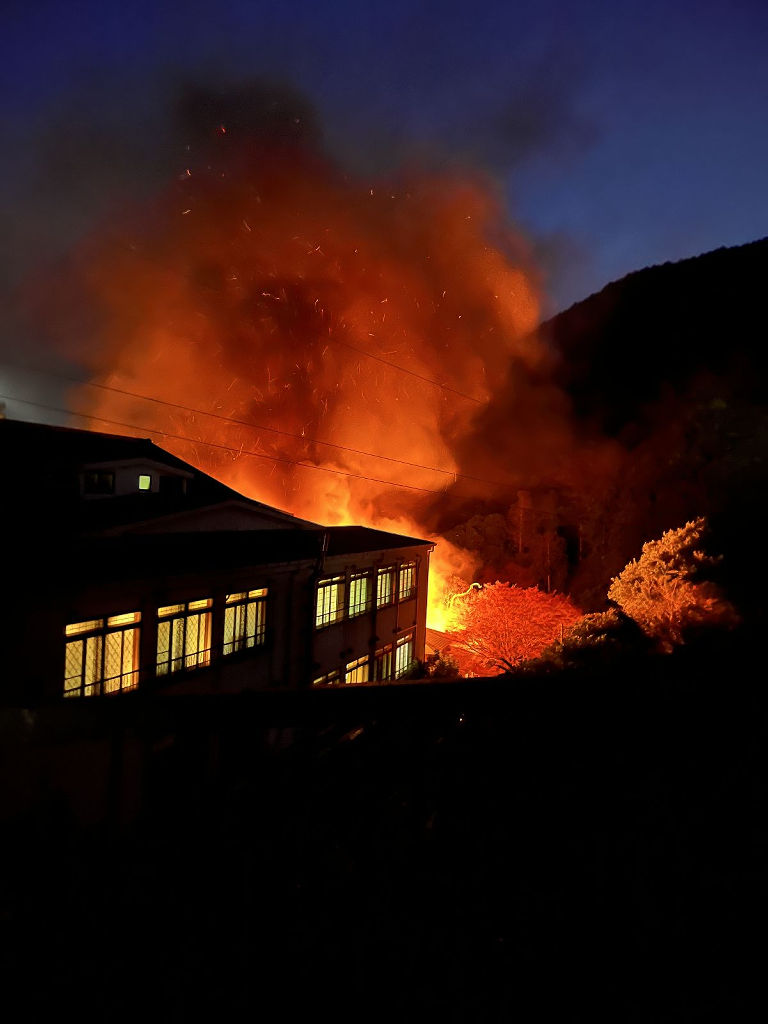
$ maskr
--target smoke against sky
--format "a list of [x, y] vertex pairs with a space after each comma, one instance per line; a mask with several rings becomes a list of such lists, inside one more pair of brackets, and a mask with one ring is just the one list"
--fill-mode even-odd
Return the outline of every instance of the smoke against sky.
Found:
[[[65, 406], [88, 417], [93, 428], [159, 434], [160, 444], [248, 495], [318, 522], [357, 523], [428, 537], [491, 503], [507, 508], [522, 486], [569, 485], [587, 454], [563, 394], [551, 381], [550, 355], [534, 332], [540, 317], [540, 280], [528, 241], [509, 224], [494, 181], [476, 172], [406, 170], [384, 176], [353, 174], [327, 157], [313, 111], [302, 96], [284, 87], [254, 81], [229, 90], [186, 89], [179, 94], [174, 135], [183, 161], [163, 188], [109, 217], [53, 270], [30, 276], [22, 291], [29, 331], [96, 385], [71, 388]], [[442, 542], [436, 559], [453, 551]]]
[[114, 202], [157, 185], [175, 156], [168, 131], [175, 98], [182, 83], [226, 86], [257, 78], [293, 87], [316, 107], [329, 153], [356, 172], [381, 173], [408, 162], [444, 166], [476, 161], [500, 183], [506, 204], [539, 248], [548, 277], [544, 308], [553, 312], [637, 268], [765, 235], [767, 139], [762, 127], [768, 96], [768, 8], [760, 2], [582, 2], [492, 3], [471, 9], [452, 0], [361, 5], [350, 0], [198, 3], [43, 3], [5, 5], [0, 57], [0, 115], [5, 151], [0, 176], [0, 222], [6, 239], [0, 280], [15, 279], [23, 269], [71, 243]]

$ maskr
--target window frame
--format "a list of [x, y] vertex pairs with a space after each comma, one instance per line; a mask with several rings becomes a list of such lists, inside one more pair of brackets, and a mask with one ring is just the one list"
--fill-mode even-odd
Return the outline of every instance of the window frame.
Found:
[[393, 677], [395, 662], [394, 653], [395, 649], [393, 643], [389, 643], [376, 650], [374, 655], [373, 680], [377, 682], [390, 681]]
[[[89, 697], [113, 694], [137, 689], [139, 684], [140, 664], [141, 611], [122, 613], [65, 625], [64, 697]], [[106, 676], [108, 659], [118, 653], [121, 671], [118, 675]], [[68, 673], [69, 661], [79, 647], [79, 673]], [[110, 642], [119, 638], [120, 650], [116, 653]], [[67, 686], [67, 682], [79, 677], [79, 685]], [[89, 663], [92, 670], [92, 678], [87, 682]], [[126, 643], [130, 643], [130, 652], [126, 648]]]
[[[225, 595], [222, 652], [222, 657], [228, 657], [241, 651], [266, 646], [266, 631], [268, 587], [246, 590]], [[231, 621], [231, 638], [227, 639]]]
[[[374, 596], [373, 576], [370, 569], [351, 572], [349, 576], [348, 589], [348, 618], [356, 618], [370, 612], [373, 606]], [[359, 600], [353, 603], [353, 597], [355, 593], [355, 584], [365, 582], [365, 592], [362, 604]]]
[[[398, 603], [415, 598], [417, 593], [418, 569], [418, 563], [415, 560], [403, 563], [398, 568]], [[406, 573], [410, 576], [410, 586], [406, 594], [403, 591], [403, 580]]]
[[336, 668], [320, 676], [314, 678], [312, 681], [312, 686], [332, 686], [342, 684], [342, 674], [341, 669]]
[[[370, 672], [371, 668], [370, 661], [370, 656], [366, 654], [345, 664], [344, 675], [344, 683], [347, 685], [352, 685], [370, 682]], [[361, 669], [365, 669], [365, 678], [349, 678], [355, 676]]]
[[[212, 653], [213, 598], [203, 598], [159, 607], [156, 614], [157, 624], [157, 632], [155, 666], [155, 677], [169, 676], [178, 672], [207, 667], [211, 663]], [[165, 624], [168, 625], [167, 647], [161, 652], [161, 633]], [[195, 649], [191, 651], [190, 637], [193, 620], [197, 620], [195, 625], [196, 639]], [[201, 628], [204, 632], [205, 647], [200, 646]], [[176, 647], [176, 643], [179, 639], [181, 643], [181, 654]], [[183, 623], [181, 631], [177, 632], [177, 623]], [[161, 653], [167, 654], [166, 658], [161, 661]]]
[[[415, 651], [415, 631], [411, 630], [399, 637], [394, 642], [394, 665], [395, 673], [394, 678], [399, 679], [406, 675], [416, 664]], [[401, 666], [400, 651], [410, 649], [410, 658], [406, 664]]]
[[[396, 565], [392, 564], [376, 568], [376, 607], [379, 609], [393, 605], [396, 601], [396, 590], [397, 584]], [[382, 581], [389, 577], [389, 590], [382, 600]]]
[[[319, 631], [343, 620], [345, 616], [346, 576], [342, 573], [332, 576], [328, 576], [318, 579], [315, 590], [315, 607], [314, 628]], [[325, 595], [335, 593], [336, 597], [335, 604], [330, 597], [326, 600]]]

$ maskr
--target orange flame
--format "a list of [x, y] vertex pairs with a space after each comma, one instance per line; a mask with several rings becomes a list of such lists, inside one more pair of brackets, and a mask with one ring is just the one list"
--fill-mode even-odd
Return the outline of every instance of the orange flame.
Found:
[[[66, 323], [67, 347], [89, 367], [91, 379], [108, 390], [79, 389], [72, 406], [91, 415], [96, 430], [118, 424], [123, 432], [159, 431], [161, 445], [253, 498], [327, 524], [358, 523], [439, 541], [432, 560], [430, 622], [439, 628], [448, 624], [447, 593], [472, 576], [471, 555], [433, 535], [424, 511], [445, 500], [461, 469], [456, 449], [503, 380], [510, 361], [534, 373], [544, 357], [532, 334], [540, 306], [522, 241], [506, 228], [498, 204], [482, 181], [444, 177], [362, 187], [306, 153], [262, 148], [223, 173], [187, 171], [153, 208], [91, 240], [79, 254], [57, 305], [57, 324]], [[78, 312], [85, 308], [99, 320], [84, 327]]]

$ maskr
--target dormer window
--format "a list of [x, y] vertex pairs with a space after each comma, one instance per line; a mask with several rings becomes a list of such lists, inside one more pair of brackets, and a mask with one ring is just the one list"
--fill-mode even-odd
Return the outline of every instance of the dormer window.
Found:
[[141, 491], [150, 491], [151, 489], [152, 480], [151, 475], [147, 474], [139, 474], [138, 479], [138, 489]]
[[113, 494], [115, 490], [115, 473], [111, 470], [88, 470], [83, 475], [83, 493], [88, 494]]

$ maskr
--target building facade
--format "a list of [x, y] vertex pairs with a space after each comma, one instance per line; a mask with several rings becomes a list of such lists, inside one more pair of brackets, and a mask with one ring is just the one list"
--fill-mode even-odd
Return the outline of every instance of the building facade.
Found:
[[6, 476], [6, 534], [18, 552], [8, 563], [5, 589], [6, 703], [102, 696], [140, 690], [186, 693], [239, 692], [253, 688], [318, 686], [390, 681], [405, 676], [424, 655], [430, 542], [359, 527], [324, 527], [247, 499], [146, 440], [0, 420], [0, 441]]

